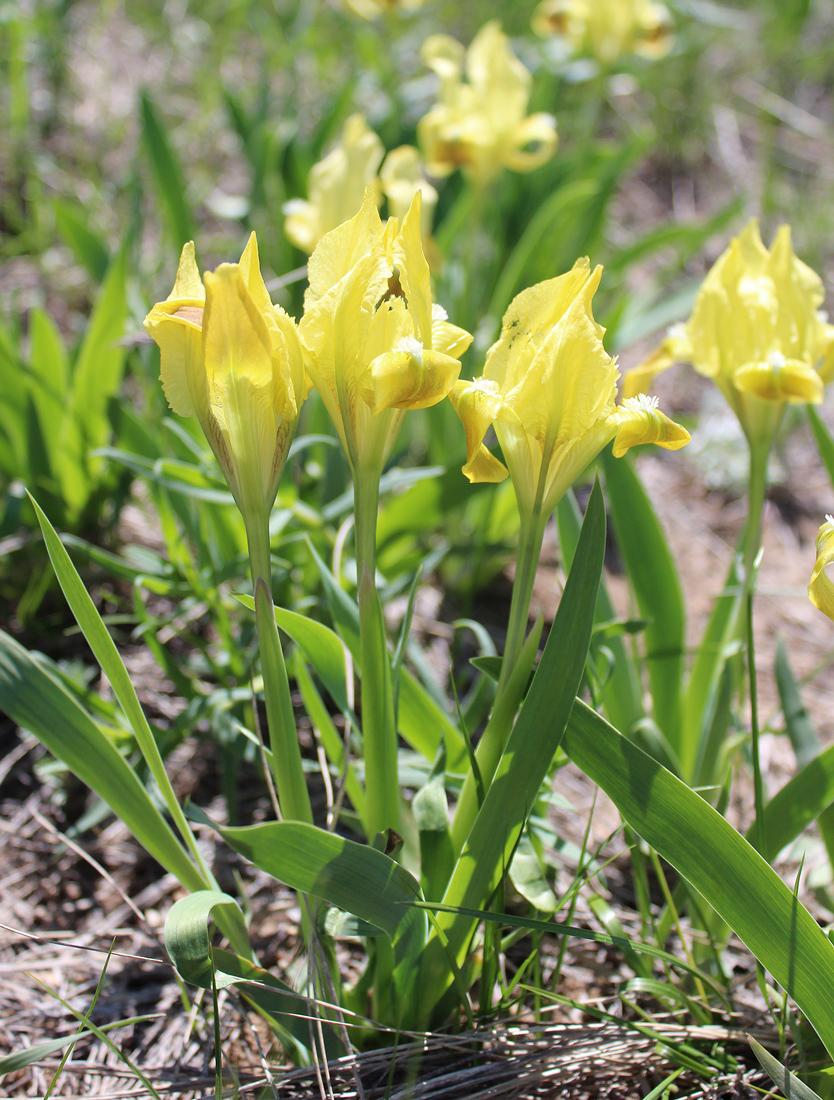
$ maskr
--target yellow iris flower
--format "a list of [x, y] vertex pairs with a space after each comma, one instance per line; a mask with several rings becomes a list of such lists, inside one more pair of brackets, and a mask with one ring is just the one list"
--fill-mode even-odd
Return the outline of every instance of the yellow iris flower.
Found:
[[751, 444], [769, 445], [786, 403], [820, 403], [824, 388], [834, 375], [834, 329], [820, 309], [825, 295], [820, 277], [794, 255], [789, 226], [781, 226], [769, 251], [763, 244], [755, 219], [730, 244], [708, 274], [698, 294], [690, 321], [673, 327], [662, 347], [643, 364], [625, 377], [625, 393], [647, 388], [656, 374], [677, 360], [690, 361], [698, 372], [714, 380], [734, 410]]
[[820, 526], [816, 542], [816, 561], [808, 588], [808, 596], [814, 606], [834, 621], [834, 582], [826, 575], [825, 568], [834, 561], [834, 517], [827, 515], [825, 523]]
[[609, 65], [622, 56], [633, 53], [650, 58], [660, 57], [668, 53], [672, 43], [671, 18], [665, 6], [652, 0], [543, 0], [535, 10], [532, 21], [532, 28], [542, 36], [556, 35], [565, 38], [574, 53], [588, 53], [605, 65]]
[[402, 145], [388, 153], [380, 170], [380, 177], [382, 189], [386, 197], [390, 214], [399, 219], [403, 219], [407, 213], [415, 194], [420, 190], [422, 197], [421, 230], [424, 243], [430, 238], [431, 234], [434, 210], [438, 199], [438, 192], [425, 177], [424, 168], [419, 151], [414, 146]]
[[471, 343], [472, 335], [449, 323], [442, 308], [433, 303], [429, 268], [423, 251], [420, 233], [421, 195], [415, 195], [400, 228], [397, 218], [381, 223], [372, 189], [367, 189], [359, 214], [324, 237], [309, 260], [304, 314], [299, 325], [307, 369], [334, 423], [354, 471], [375, 471], [377, 478], [393, 446], [407, 410], [429, 407], [444, 399], [459, 375], [459, 358]]
[[292, 199], [283, 205], [286, 237], [299, 249], [311, 253], [320, 239], [326, 234], [352, 217], [360, 207], [366, 187], [379, 188], [377, 173], [384, 154], [384, 148], [377, 134], [369, 128], [362, 114], [354, 114], [346, 121], [338, 145], [322, 160], [311, 169], [308, 179], [308, 200]]
[[156, 304], [145, 319], [145, 328], [161, 349], [161, 383], [171, 408], [179, 415], [197, 417], [244, 517], [268, 512], [273, 504], [305, 391], [303, 355], [295, 323], [281, 308], [272, 304], [260, 271], [256, 238], [253, 232], [238, 264], [223, 264], [201, 279], [195, 260], [193, 242], [184, 245], [174, 286], [166, 301]]
[[[506, 310], [500, 337], [487, 354], [483, 377], [470, 382], [458, 381], [450, 396], [466, 430], [467, 462], [462, 470], [471, 481], [500, 481], [510, 474], [522, 514], [549, 514], [576, 478], [612, 439], [615, 456], [619, 457], [631, 447], [646, 442], [677, 450], [689, 441], [689, 433], [658, 410], [656, 400], [640, 395], [617, 406], [615, 401], [618, 370], [601, 343], [604, 330], [592, 317], [592, 297], [599, 284], [602, 268], [591, 270], [588, 258], [581, 258], [570, 272], [521, 292]], [[482, 444], [489, 426], [494, 425], [507, 465], [506, 469]]]
[[[497, 22], [490, 22], [480, 30], [467, 51], [455, 39], [445, 35], [433, 35], [424, 42], [421, 52], [424, 62], [440, 76], [439, 102], [418, 123], [418, 136], [431, 176], [446, 176], [459, 166], [481, 184], [488, 182], [504, 167], [517, 171], [529, 171], [543, 164], [552, 156], [557, 144], [556, 124], [552, 116], [543, 113], [526, 116], [532, 81], [531, 74], [512, 52], [508, 39]], [[469, 82], [463, 81], [464, 67]]]
[[373, 20], [385, 13], [392, 13], [396, 11], [408, 12], [417, 10], [423, 6], [426, 0], [345, 0], [347, 8], [356, 14], [368, 20]]

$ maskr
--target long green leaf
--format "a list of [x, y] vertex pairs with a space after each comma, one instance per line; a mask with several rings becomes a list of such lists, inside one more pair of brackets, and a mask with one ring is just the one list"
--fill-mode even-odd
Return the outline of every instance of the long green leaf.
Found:
[[809, 404], [806, 407], [806, 413], [811, 426], [820, 455], [833, 487], [834, 485], [834, 440], [813, 405]]
[[[766, 805], [764, 816], [766, 845], [764, 855], [771, 861], [821, 815], [834, 801], [834, 746], [830, 746], [814, 758], [777, 793]], [[752, 843], [756, 831], [751, 827], [747, 834]]]
[[830, 1055], [834, 1058], [834, 944], [771, 867], [731, 825], [696, 793], [616, 731], [584, 703], [576, 701], [563, 742], [564, 749], [581, 770], [607, 793], [629, 824], [705, 898], [788, 993], [818, 1033]]
[[[92, 600], [86, 590], [66, 550], [48, 519], [30, 494], [31, 499], [59, 583], [76, 620], [96, 659], [107, 677], [136, 737], [140, 750], [157, 784], [167, 807], [184, 841], [201, 869], [204, 885], [212, 884], [211, 876], [203, 861], [166, 772], [160, 752], [126, 668]], [[113, 808], [123, 817], [117, 806]]]
[[141, 120], [143, 141], [148, 154], [152, 172], [174, 242], [179, 246], [194, 238], [194, 228], [188, 203], [184, 177], [158, 116], [155, 106], [146, 90], [141, 96]]
[[31, 361], [31, 399], [36, 412], [44, 448], [47, 470], [53, 475], [61, 464], [73, 460], [70, 455], [61, 453], [58, 449], [61, 431], [61, 425], [67, 409], [69, 370], [66, 350], [58, 328], [46, 312], [35, 308], [30, 317]]
[[60, 199], [54, 199], [53, 204], [57, 229], [64, 242], [74, 254], [75, 259], [85, 267], [92, 278], [98, 283], [104, 279], [110, 258], [106, 245], [100, 236], [91, 229], [88, 220], [83, 216], [78, 207]]
[[[598, 481], [590, 498], [573, 565], [535, 677], [474, 824], [457, 863], [443, 901], [449, 906], [475, 909], [485, 907], [508, 870], [524, 823], [533, 807], [567, 723], [583, 675], [592, 629], [595, 602], [602, 568], [605, 540], [605, 509]], [[436, 934], [428, 943], [421, 982], [425, 1001], [420, 1007], [423, 1013], [431, 1011], [448, 988], [451, 980], [444, 947]], [[472, 917], [440, 913], [436, 921], [458, 966], [462, 965], [477, 922]]]
[[646, 660], [656, 721], [677, 755], [681, 757], [681, 694], [685, 637], [685, 614], [682, 594], [675, 565], [659, 522], [649, 499], [629, 461], [614, 458], [608, 448], [603, 455], [608, 501], [617, 540], [642, 615], [652, 620], [645, 632]]
[[789, 1070], [754, 1039], [748, 1035], [748, 1041], [752, 1050], [763, 1069], [783, 1093], [792, 1100], [822, 1100], [822, 1098]]
[[[615, 636], [605, 640], [605, 645], [612, 655], [613, 661], [610, 673], [601, 688], [605, 709], [616, 728], [629, 732], [644, 716], [638, 671], [623, 638]], [[581, 528], [581, 515], [573, 492], [569, 491], [558, 505], [556, 513], [561, 555], [567, 573], [571, 568]], [[600, 582], [594, 617], [595, 624], [613, 621], [617, 615], [604, 578]]]
[[[74, 364], [67, 412], [60, 437], [59, 451], [62, 457], [57, 469], [63, 495], [70, 509], [80, 514], [87, 502], [93, 486], [91, 480], [97, 476], [102, 459], [91, 459], [89, 452], [108, 443], [111, 428], [108, 416], [108, 403], [121, 387], [126, 352], [119, 342], [123, 336], [127, 307], [126, 277], [127, 273], [127, 248], [123, 245], [111, 264], [98, 296]], [[62, 461], [65, 455], [72, 458], [71, 462]]]
[[[0, 1076], [19, 1071], [42, 1060], [59, 1051], [91, 1037], [96, 1033], [90, 1030], [83, 1030], [67, 1036], [43, 1042], [12, 1053], [0, 1058]], [[104, 1032], [119, 1028], [127, 1027], [158, 1018], [158, 1014], [149, 1014], [129, 1018], [102, 1025], [100, 1030]]]
[[0, 708], [17, 724], [29, 730], [84, 783], [101, 796], [151, 855], [189, 889], [202, 889], [208, 884], [193, 864], [136, 774], [111, 741], [79, 704], [12, 638], [0, 630]]

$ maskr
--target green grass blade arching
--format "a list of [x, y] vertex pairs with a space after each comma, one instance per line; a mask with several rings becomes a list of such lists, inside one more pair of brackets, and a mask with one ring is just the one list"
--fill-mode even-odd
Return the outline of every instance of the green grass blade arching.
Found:
[[609, 507], [617, 541], [642, 615], [652, 621], [645, 631], [646, 661], [654, 709], [654, 718], [685, 769], [693, 763], [697, 746], [681, 743], [681, 691], [685, 638], [685, 614], [682, 594], [676, 568], [661, 527], [650, 501], [627, 457], [615, 459], [608, 448], [602, 456]]
[[[589, 501], [573, 567], [567, 581], [545, 649], [523, 707], [507, 743], [494, 778], [460, 855], [443, 901], [449, 906], [475, 909], [487, 905], [509, 867], [522, 827], [536, 800], [567, 723], [583, 675], [591, 634], [596, 596], [601, 575], [605, 541], [605, 509], [598, 481]], [[429, 1013], [448, 987], [450, 979], [445, 950], [435, 934], [427, 947], [422, 983], [423, 1011]], [[477, 921], [468, 916], [438, 915], [437, 921], [459, 966], [463, 963]]]
[[146, 90], [141, 96], [141, 121], [143, 142], [148, 155], [154, 181], [161, 201], [172, 239], [179, 246], [194, 238], [194, 228], [191, 214], [186, 197], [187, 193], [184, 177], [159, 118], [154, 104]]
[[696, 793], [616, 731], [581, 701], [576, 702], [563, 742], [564, 749], [581, 770], [607, 793], [628, 823], [704, 897], [788, 993], [818, 1033], [830, 1055], [834, 1056], [834, 1001], [829, 994], [834, 985], [834, 944], [771, 867], [731, 825]]
[[147, 851], [190, 890], [204, 889], [208, 883], [191, 861], [136, 774], [111, 741], [86, 712], [18, 643], [0, 630], [0, 708], [19, 725], [31, 731], [52, 754], [64, 763], [83, 782], [101, 797], [121, 819]]
[[111, 263], [98, 295], [82, 341], [73, 364], [66, 411], [59, 436], [57, 452], [60, 456], [56, 471], [68, 512], [77, 516], [83, 511], [94, 487], [94, 478], [103, 463], [101, 457], [89, 458], [89, 452], [108, 444], [111, 428], [107, 405], [119, 390], [124, 372], [125, 350], [119, 342], [123, 335], [127, 309], [127, 252], [124, 244]]
[[[30, 496], [57, 578], [75, 618], [97, 661], [107, 677], [136, 737], [140, 750], [157, 784], [164, 801], [187, 847], [191, 852], [201, 870], [203, 885], [212, 883], [211, 876], [203, 861], [167, 774], [156, 742], [121, 657], [73, 564], [53, 527], [34, 499]], [[119, 807], [113, 807], [121, 817]]]
[[[40, 1062], [68, 1046], [73, 1046], [96, 1035], [92, 1030], [82, 1030], [60, 1038], [46, 1041], [11, 1053], [0, 1058], [0, 1077], [18, 1071], [36, 1063]], [[149, 1014], [116, 1021], [99, 1026], [102, 1032], [132, 1026], [158, 1018], [158, 1014]]]
[[77, 262], [81, 264], [96, 283], [101, 283], [105, 276], [110, 259], [110, 255], [102, 238], [90, 228], [88, 220], [83, 216], [80, 205], [71, 204], [63, 199], [54, 199], [53, 204], [56, 227], [63, 241], [72, 252]]

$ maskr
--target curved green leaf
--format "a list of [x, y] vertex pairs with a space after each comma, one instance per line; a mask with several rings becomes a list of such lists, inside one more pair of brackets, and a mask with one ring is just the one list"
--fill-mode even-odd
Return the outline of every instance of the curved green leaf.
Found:
[[681, 691], [685, 637], [685, 614], [682, 594], [675, 565], [659, 522], [649, 499], [628, 459], [614, 459], [609, 448], [602, 456], [608, 501], [617, 541], [642, 615], [652, 620], [645, 632], [646, 660], [656, 721], [675, 752], [680, 756], [681, 716]]
[[[67, 552], [47, 517], [30, 494], [51, 562], [62, 590], [73, 614], [102, 670], [106, 675], [135, 735], [140, 750], [157, 784], [167, 807], [183, 839], [202, 871], [201, 887], [212, 884], [211, 876], [203, 861], [165, 769], [162, 757], [129, 675], [112, 639]], [[118, 806], [113, 806], [119, 816], [123, 816]]]
[[[598, 481], [589, 501], [575, 557], [537, 672], [474, 824], [463, 847], [443, 901], [447, 906], [476, 909], [487, 904], [508, 870], [524, 823], [533, 807], [567, 723], [583, 674], [592, 630], [594, 609], [602, 569], [605, 541], [605, 509]], [[451, 983], [449, 966], [441, 935], [435, 934], [427, 946], [422, 983], [428, 1001], [417, 1012], [430, 1013]], [[458, 964], [462, 965], [477, 921], [468, 916], [439, 913], [436, 922]]]
[[[824, 811], [834, 802], [834, 744], [815, 757], [776, 794], [766, 805], [764, 815], [765, 841], [764, 855], [770, 862]], [[752, 842], [756, 829], [752, 826], [747, 835]]]
[[793, 999], [820, 1036], [830, 1055], [834, 1056], [834, 946], [801, 903], [768, 864], [729, 823], [702, 798], [620, 734], [584, 703], [577, 699], [563, 742], [564, 750], [582, 770], [610, 796], [628, 823], [706, 899]]
[[205, 989], [212, 989], [212, 974], [217, 990], [242, 980], [238, 976], [226, 973], [213, 964], [209, 928], [215, 910], [224, 909], [228, 924], [235, 924], [242, 939], [248, 938], [242, 912], [234, 898], [217, 890], [199, 890], [175, 902], [167, 915], [164, 928], [164, 941], [167, 952], [181, 977], [190, 984]]
[[191, 861], [136, 774], [111, 741], [72, 696], [38, 664], [26, 650], [0, 630], [0, 708], [17, 724], [29, 730], [84, 783], [99, 794], [151, 855], [189, 889], [197, 890], [206, 887], [206, 881]]
[[382, 929], [392, 941], [395, 960], [393, 980], [402, 1009], [410, 1008], [419, 971], [417, 962], [426, 938], [426, 916], [410, 904], [420, 898], [420, 887], [412, 875], [384, 853], [303, 822], [291, 821], [274, 822], [244, 827], [220, 827], [192, 805], [190, 812], [193, 818], [214, 828], [232, 848], [260, 868], [301, 893], [313, 895]]

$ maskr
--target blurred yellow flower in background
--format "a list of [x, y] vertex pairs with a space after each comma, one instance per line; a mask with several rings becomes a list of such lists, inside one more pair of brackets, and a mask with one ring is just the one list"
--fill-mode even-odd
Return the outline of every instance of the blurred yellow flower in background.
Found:
[[422, 159], [419, 150], [409, 145], [403, 145], [388, 153], [380, 170], [381, 186], [387, 200], [390, 214], [400, 220], [404, 218], [418, 190], [422, 195], [421, 230], [424, 244], [431, 234], [434, 210], [438, 199], [437, 191], [426, 178]]
[[362, 114], [354, 114], [346, 121], [338, 145], [322, 160], [311, 169], [308, 179], [308, 200], [292, 199], [284, 204], [285, 232], [290, 242], [303, 251], [311, 253], [320, 239], [326, 234], [356, 214], [361, 205], [366, 187], [379, 188], [377, 173], [384, 154], [384, 148], [378, 136], [369, 128]]
[[786, 403], [820, 403], [824, 388], [834, 375], [834, 329], [820, 309], [825, 295], [820, 277], [794, 255], [789, 226], [781, 226], [769, 251], [763, 246], [757, 222], [753, 219], [720, 256], [701, 286], [689, 322], [673, 327], [663, 345], [645, 363], [625, 376], [624, 393], [646, 388], [656, 374], [678, 360], [690, 361], [698, 372], [714, 380], [733, 409], [751, 443], [766, 445], [772, 440]]
[[[483, 26], [467, 50], [456, 40], [446, 35], [433, 35], [424, 42], [421, 52], [424, 61], [440, 78], [439, 101], [418, 123], [418, 137], [430, 175], [443, 177], [459, 166], [481, 185], [488, 182], [504, 167], [517, 171], [529, 171], [542, 165], [552, 156], [557, 144], [556, 123], [551, 115], [542, 113], [526, 116], [532, 81], [530, 72], [512, 52], [508, 39], [496, 21]], [[468, 82], [463, 81], [464, 68]]]
[[389, 455], [407, 410], [428, 407], [442, 401], [459, 375], [459, 358], [472, 341], [470, 334], [448, 322], [444, 311], [432, 302], [430, 274], [420, 237], [421, 195], [415, 195], [400, 227], [396, 217], [381, 223], [372, 189], [367, 188], [359, 214], [324, 237], [309, 260], [304, 314], [299, 327], [307, 368], [337, 430], [355, 474], [361, 470], [376, 471], [377, 479]]
[[816, 542], [816, 560], [808, 588], [808, 596], [814, 606], [834, 621], [834, 582], [826, 575], [825, 568], [834, 561], [834, 517], [827, 515], [826, 520], [820, 527]]
[[558, 36], [564, 38], [576, 54], [588, 53], [605, 65], [609, 65], [622, 56], [634, 53], [649, 58], [658, 58], [669, 52], [672, 44], [671, 17], [664, 5], [647, 0], [543, 0], [535, 10], [532, 20], [533, 31], [543, 36]]
[[[631, 447], [646, 442], [677, 450], [689, 441], [689, 433], [658, 410], [656, 400], [641, 395], [616, 406], [615, 399], [619, 371], [601, 343], [604, 330], [592, 317], [592, 299], [601, 279], [601, 266], [592, 272], [587, 258], [579, 259], [570, 272], [521, 292], [510, 305], [504, 317], [501, 335], [487, 354], [483, 376], [471, 382], [458, 381], [450, 396], [467, 432], [467, 463], [462, 470], [471, 481], [498, 481], [510, 474], [522, 514], [549, 513], [574, 481], [612, 439], [615, 456], [619, 457]], [[507, 469], [483, 446], [483, 437], [493, 424], [507, 464]]]
[[387, 13], [416, 11], [424, 5], [425, 0], [345, 0], [346, 7], [355, 14], [369, 20], [375, 19], [382, 15]]
[[270, 300], [260, 271], [256, 237], [253, 232], [238, 264], [223, 264], [201, 280], [195, 261], [193, 242], [184, 246], [174, 287], [166, 300], [155, 305], [145, 320], [145, 328], [161, 349], [161, 382], [172, 411], [183, 416], [196, 416], [220, 465], [230, 489], [245, 518], [267, 513], [273, 504], [306, 389], [302, 350], [294, 320]]

